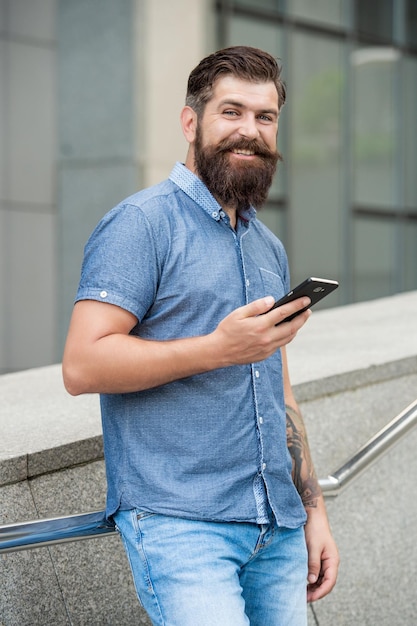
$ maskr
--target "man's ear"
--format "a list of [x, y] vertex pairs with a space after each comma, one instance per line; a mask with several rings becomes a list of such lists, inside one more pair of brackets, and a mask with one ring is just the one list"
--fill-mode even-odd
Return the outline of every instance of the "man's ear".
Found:
[[183, 133], [186, 139], [189, 143], [193, 143], [195, 139], [197, 124], [197, 115], [195, 111], [189, 106], [185, 106], [181, 112], [181, 122]]

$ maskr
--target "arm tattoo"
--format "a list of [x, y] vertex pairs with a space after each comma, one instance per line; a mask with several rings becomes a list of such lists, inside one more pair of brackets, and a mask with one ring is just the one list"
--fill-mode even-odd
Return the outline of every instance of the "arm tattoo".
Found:
[[286, 405], [286, 417], [287, 445], [292, 461], [292, 475], [294, 483], [305, 507], [315, 508], [317, 505], [317, 499], [321, 495], [321, 491], [312, 461], [304, 423], [301, 415], [292, 407]]

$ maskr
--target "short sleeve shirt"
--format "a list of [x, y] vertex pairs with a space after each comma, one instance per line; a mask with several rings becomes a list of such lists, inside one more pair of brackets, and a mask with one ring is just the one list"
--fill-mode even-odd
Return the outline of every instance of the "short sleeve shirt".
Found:
[[[105, 457], [108, 487], [107, 513], [110, 517], [116, 510], [134, 508], [191, 519], [256, 522], [258, 514], [254, 485], [261, 477], [269, 505], [279, 525], [294, 528], [305, 523], [305, 511], [291, 477], [291, 460], [286, 443], [286, 422], [283, 389], [281, 355], [279, 349], [273, 356], [259, 363], [232, 366], [185, 378], [148, 390], [133, 393], [101, 395], [101, 404]], [[271, 295], [277, 299], [289, 290], [288, 263], [282, 243], [257, 218], [253, 207], [240, 214], [236, 228], [232, 228], [228, 217], [202, 182], [182, 164], [177, 163], [166, 181], [127, 198], [107, 214], [98, 225], [86, 245], [81, 278], [76, 300], [90, 299], [114, 304], [132, 313], [138, 321], [131, 334], [144, 339], [161, 341], [209, 334], [233, 310], [265, 295]]]

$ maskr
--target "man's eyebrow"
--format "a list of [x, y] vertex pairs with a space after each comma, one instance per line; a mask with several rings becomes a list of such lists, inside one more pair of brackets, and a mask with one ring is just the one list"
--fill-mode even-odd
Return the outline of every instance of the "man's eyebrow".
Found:
[[245, 104], [244, 106], [241, 102], [227, 99], [220, 101], [219, 105], [220, 107], [228, 105], [229, 106], [234, 106], [240, 108], [244, 108]]
[[[220, 101], [219, 106], [219, 108], [226, 106], [230, 106], [242, 109], [249, 108], [241, 102], [232, 100], [225, 99], [225, 100]], [[279, 113], [278, 109], [273, 108], [271, 109], [263, 109], [257, 110], [258, 115], [259, 114], [269, 114], [278, 117]]]

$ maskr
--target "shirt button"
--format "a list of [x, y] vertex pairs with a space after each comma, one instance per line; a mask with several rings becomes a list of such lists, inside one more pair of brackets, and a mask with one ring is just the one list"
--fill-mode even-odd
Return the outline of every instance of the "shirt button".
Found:
[[255, 377], [258, 378], [260, 377], [260, 373], [257, 369], [255, 372]]
[[262, 470], [265, 470], [267, 466], [265, 462], [262, 464]]
[[102, 298], [106, 298], [108, 294], [107, 295], [107, 291], [104, 290], [100, 292], [100, 297]]
[[213, 218], [217, 218], [219, 214], [217, 213], [219, 212], [213, 211], [215, 212], [211, 212], [213, 213], [211, 214]]
[[259, 423], [262, 424], [264, 423], [264, 421], [263, 417], [259, 417]]
[[248, 278], [246, 281], [246, 286], [249, 287], [250, 285], [250, 281]]

